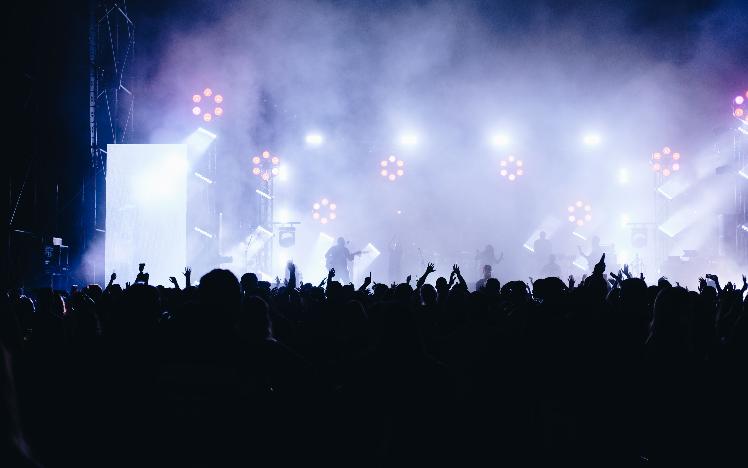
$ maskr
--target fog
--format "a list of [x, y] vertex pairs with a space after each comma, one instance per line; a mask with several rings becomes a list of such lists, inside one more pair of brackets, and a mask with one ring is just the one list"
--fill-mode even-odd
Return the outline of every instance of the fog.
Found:
[[[138, 24], [145, 36], [158, 38], [158, 43], [137, 48], [140, 89], [136, 103], [136, 121], [144, 143], [179, 143], [200, 125], [215, 133], [217, 206], [223, 214], [223, 253], [236, 258], [231, 268], [241, 274], [246, 247], [241, 245], [257, 221], [257, 178], [251, 174], [251, 157], [266, 149], [281, 158], [287, 177], [275, 180], [275, 221], [298, 221], [296, 247], [286, 250], [276, 247], [271, 277], [282, 273], [285, 260], [294, 259], [307, 280], [316, 283], [325, 275], [319, 254], [320, 233], [349, 240], [352, 251], [374, 245], [382, 254], [368, 266], [377, 281], [387, 281], [388, 243], [397, 236], [405, 246], [403, 274], [419, 275], [425, 262], [437, 262], [437, 275], [448, 276], [452, 263], [461, 263], [467, 279], [476, 278], [475, 250], [491, 244], [506, 257], [494, 272], [503, 280], [539, 274], [530, 248], [539, 230], [546, 230], [565, 274], [583, 275], [587, 264], [572, 265], [591, 237], [598, 236], [610, 256], [634, 264], [651, 279], [659, 276], [655, 243], [657, 190], [649, 158], [666, 145], [682, 154], [681, 170], [670, 176], [684, 187], [668, 204], [668, 214], [695, 207], [686, 224], [664, 243], [668, 256], [695, 249], [705, 258], [718, 258], [718, 214], [731, 211], [735, 172], [715, 173], [732, 159], [731, 98], [745, 90], [747, 9], [738, 2], [715, 3], [698, 15], [679, 14], [676, 20], [652, 24], [637, 16], [645, 6], [618, 6], [609, 1], [591, 8], [553, 8], [553, 2], [509, 2], [488, 8], [484, 2], [378, 2], [365, 6], [352, 2], [194, 2]], [[224, 115], [207, 125], [191, 114], [191, 96], [207, 86], [224, 96]], [[325, 196], [337, 204], [337, 218], [324, 225], [312, 218], [312, 205]], [[380, 161], [391, 154], [404, 161], [404, 175], [393, 183], [380, 175]], [[512, 182], [500, 175], [500, 161], [511, 155], [524, 161], [524, 174]], [[592, 219], [581, 227], [568, 221], [567, 208], [579, 200], [591, 206]], [[645, 248], [633, 248], [629, 223], [652, 223]], [[309, 131], [325, 136], [318, 148], [304, 143]], [[594, 132], [601, 138], [597, 146], [584, 146], [583, 136]], [[497, 148], [491, 141], [497, 133], [508, 137], [508, 144]], [[403, 134], [417, 136], [417, 145], [400, 145]], [[727, 261], [713, 267], [732, 274]]]

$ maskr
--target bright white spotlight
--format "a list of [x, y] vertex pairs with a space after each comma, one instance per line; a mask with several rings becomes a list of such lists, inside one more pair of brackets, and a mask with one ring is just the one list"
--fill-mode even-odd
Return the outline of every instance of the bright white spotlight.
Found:
[[491, 145], [497, 148], [502, 148], [508, 146], [511, 140], [507, 134], [502, 133], [498, 133], [492, 135], [490, 139]]
[[286, 163], [285, 163], [278, 168], [278, 175], [277, 179], [284, 182], [288, 180], [289, 174], [288, 167]]
[[192, 158], [197, 158], [203, 155], [217, 137], [215, 134], [200, 127], [185, 138], [183, 143], [187, 144], [189, 153]]
[[587, 134], [583, 135], [582, 142], [587, 146], [596, 146], [600, 144], [602, 139], [600, 135], [597, 133], [585, 133]]
[[324, 138], [321, 134], [317, 133], [310, 133], [305, 136], [305, 141], [308, 145], [313, 146], [319, 146], [324, 142]]
[[419, 141], [419, 137], [416, 133], [412, 132], [407, 132], [400, 135], [399, 141], [402, 146], [411, 147], [418, 145]]
[[630, 178], [628, 169], [624, 168], [620, 168], [618, 172], [618, 180], [619, 184], [624, 185], [628, 184]]
[[290, 219], [289, 211], [285, 209], [280, 209], [278, 213], [278, 222], [284, 223], [288, 223]]

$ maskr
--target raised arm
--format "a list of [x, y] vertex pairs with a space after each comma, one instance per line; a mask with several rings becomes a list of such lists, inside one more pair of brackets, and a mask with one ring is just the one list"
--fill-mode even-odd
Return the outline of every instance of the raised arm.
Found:
[[429, 274], [435, 272], [435, 268], [433, 263], [428, 263], [427, 267], [424, 273], [417, 281], [416, 285], [416, 289], [419, 289], [424, 285]]
[[329, 292], [330, 285], [335, 275], [335, 269], [333, 268], [331, 268], [328, 273], [327, 279], [327, 283], [325, 287], [327, 292], [328, 290]]
[[297, 288], [296, 287], [296, 268], [295, 264], [291, 261], [288, 262], [289, 275], [288, 288], [293, 289]]
[[187, 289], [191, 287], [191, 275], [192, 271], [190, 267], [185, 267], [183, 274], [185, 277], [185, 289]]
[[454, 271], [456, 277], [459, 282], [460, 287], [467, 291], [468, 289], [467, 283], [461, 274], [459, 266], [457, 264], [453, 265], [453, 273]]
[[358, 292], [362, 292], [366, 291], [368, 287], [372, 282], [372, 275], [370, 271], [370, 275], [366, 277], [363, 284], [359, 287]]

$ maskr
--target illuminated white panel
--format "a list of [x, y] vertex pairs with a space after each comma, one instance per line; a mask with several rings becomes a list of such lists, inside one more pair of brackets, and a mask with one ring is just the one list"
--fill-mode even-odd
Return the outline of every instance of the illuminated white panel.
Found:
[[139, 263], [146, 263], [146, 270], [150, 275], [150, 285], [169, 285], [168, 279], [184, 269], [186, 260], [186, 221], [188, 164], [186, 144], [169, 145], [156, 144], [152, 145], [107, 145], [106, 214], [105, 268], [108, 276], [114, 270], [122, 285], [127, 281], [134, 282]]

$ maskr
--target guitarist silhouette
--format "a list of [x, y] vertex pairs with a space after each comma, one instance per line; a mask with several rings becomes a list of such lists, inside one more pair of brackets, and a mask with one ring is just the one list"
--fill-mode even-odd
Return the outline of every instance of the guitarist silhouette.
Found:
[[351, 253], [346, 246], [346, 240], [342, 237], [337, 238], [337, 244], [329, 249], [325, 254], [326, 262], [326, 266], [328, 270], [334, 268], [337, 276], [342, 284], [346, 284], [350, 282], [350, 274], [348, 266], [348, 262], [353, 260], [356, 256], [361, 255], [364, 251], [359, 251]]

